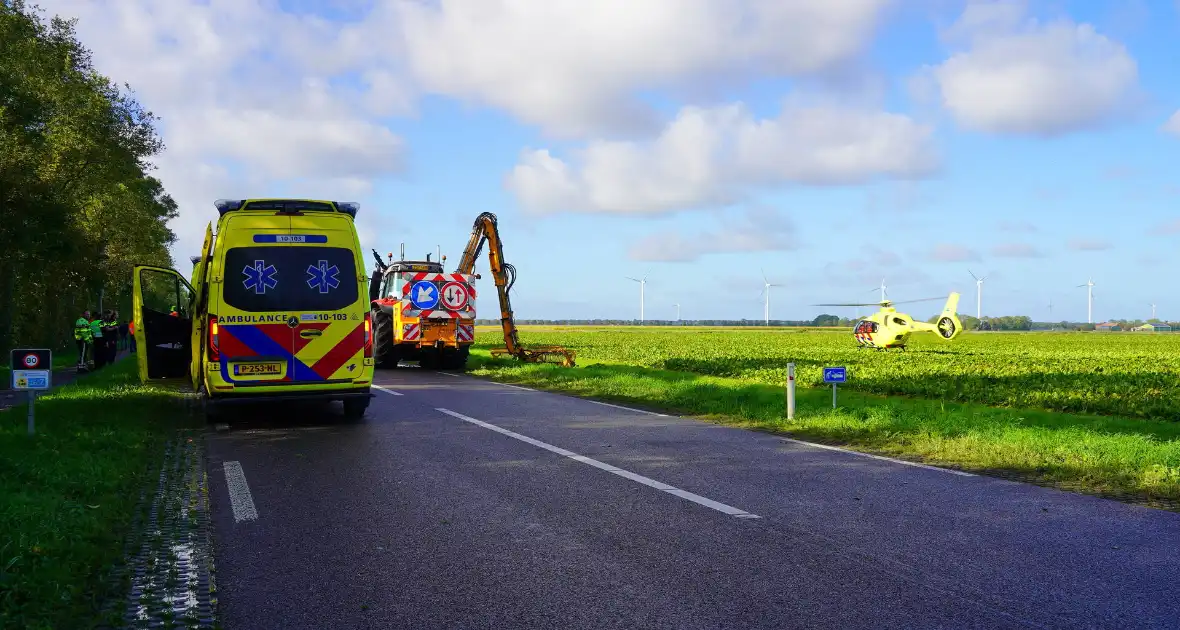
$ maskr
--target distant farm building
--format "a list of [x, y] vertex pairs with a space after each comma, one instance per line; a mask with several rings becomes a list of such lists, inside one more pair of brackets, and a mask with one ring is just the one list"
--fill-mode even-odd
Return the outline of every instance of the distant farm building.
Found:
[[1096, 325], [1095, 328], [1096, 331], [1120, 331], [1121, 327], [1119, 323], [1115, 322], [1105, 322]]
[[1139, 326], [1132, 328], [1132, 331], [1139, 332], [1169, 332], [1172, 330], [1172, 326], [1166, 323], [1146, 323]]

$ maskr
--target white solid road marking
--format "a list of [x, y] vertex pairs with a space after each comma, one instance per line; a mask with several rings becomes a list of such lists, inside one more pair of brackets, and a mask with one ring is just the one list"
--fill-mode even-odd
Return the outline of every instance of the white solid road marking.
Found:
[[224, 461], [223, 465], [233, 513], [236, 522], [241, 522], [249, 520], [256, 520], [258, 515], [242, 468], [239, 461]]
[[452, 373], [446, 372], [439, 372], [437, 373], [453, 377], [460, 377], [460, 375]]
[[587, 402], [594, 404], [633, 412], [662, 417], [669, 417], [665, 414], [628, 407], [610, 403], [589, 399], [581, 399]]
[[521, 390], [533, 392], [537, 392], [538, 390], [522, 386], [504, 383], [495, 383], [495, 384], [506, 387]]
[[397, 396], [403, 396], [403, 394], [399, 392], [391, 390], [381, 386], [373, 385], [372, 387], [379, 390], [392, 395]]
[[660, 482], [575, 453], [567, 450], [471, 417], [443, 408], [435, 408], [439, 411], [456, 418], [502, 434], [574, 460], [631, 480], [641, 484], [738, 518], [755, 519], [761, 517], [739, 509]]
[[962, 471], [934, 466], [862, 452], [811, 442], [784, 437], [779, 439], [798, 444], [823, 449], [841, 452], [853, 455], [885, 461], [962, 476], [976, 476], [974, 474]]

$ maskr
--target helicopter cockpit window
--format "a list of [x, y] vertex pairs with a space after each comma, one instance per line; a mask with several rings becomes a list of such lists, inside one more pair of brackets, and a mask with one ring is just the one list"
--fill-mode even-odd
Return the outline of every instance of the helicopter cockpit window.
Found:
[[878, 329], [878, 326], [876, 322], [868, 320], [864, 320], [857, 323], [854, 333], [876, 333]]

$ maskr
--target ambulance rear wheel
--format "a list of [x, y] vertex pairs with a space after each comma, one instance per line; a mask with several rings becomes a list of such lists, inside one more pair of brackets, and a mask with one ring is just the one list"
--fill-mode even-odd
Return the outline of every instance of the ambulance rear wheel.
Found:
[[377, 308], [374, 314], [374, 342], [375, 346], [374, 351], [376, 367], [389, 369], [396, 367], [398, 360], [393, 335], [393, 319], [391, 315]]
[[344, 414], [346, 418], [353, 419], [362, 418], [371, 400], [368, 396], [363, 398], [351, 398], [343, 400]]

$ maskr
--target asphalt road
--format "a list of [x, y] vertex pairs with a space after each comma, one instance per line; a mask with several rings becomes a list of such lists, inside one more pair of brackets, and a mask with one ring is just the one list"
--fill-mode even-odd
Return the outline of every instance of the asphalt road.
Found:
[[815, 447], [764, 434], [641, 412], [451, 375], [406, 369], [377, 372], [381, 390], [361, 422], [343, 420], [338, 406], [254, 410], [211, 436], [208, 447], [216, 548], [216, 588], [224, 627], [230, 630], [276, 628], [847, 628], [1176, 627], [1180, 612], [1180, 515], [985, 477], [964, 475]]

